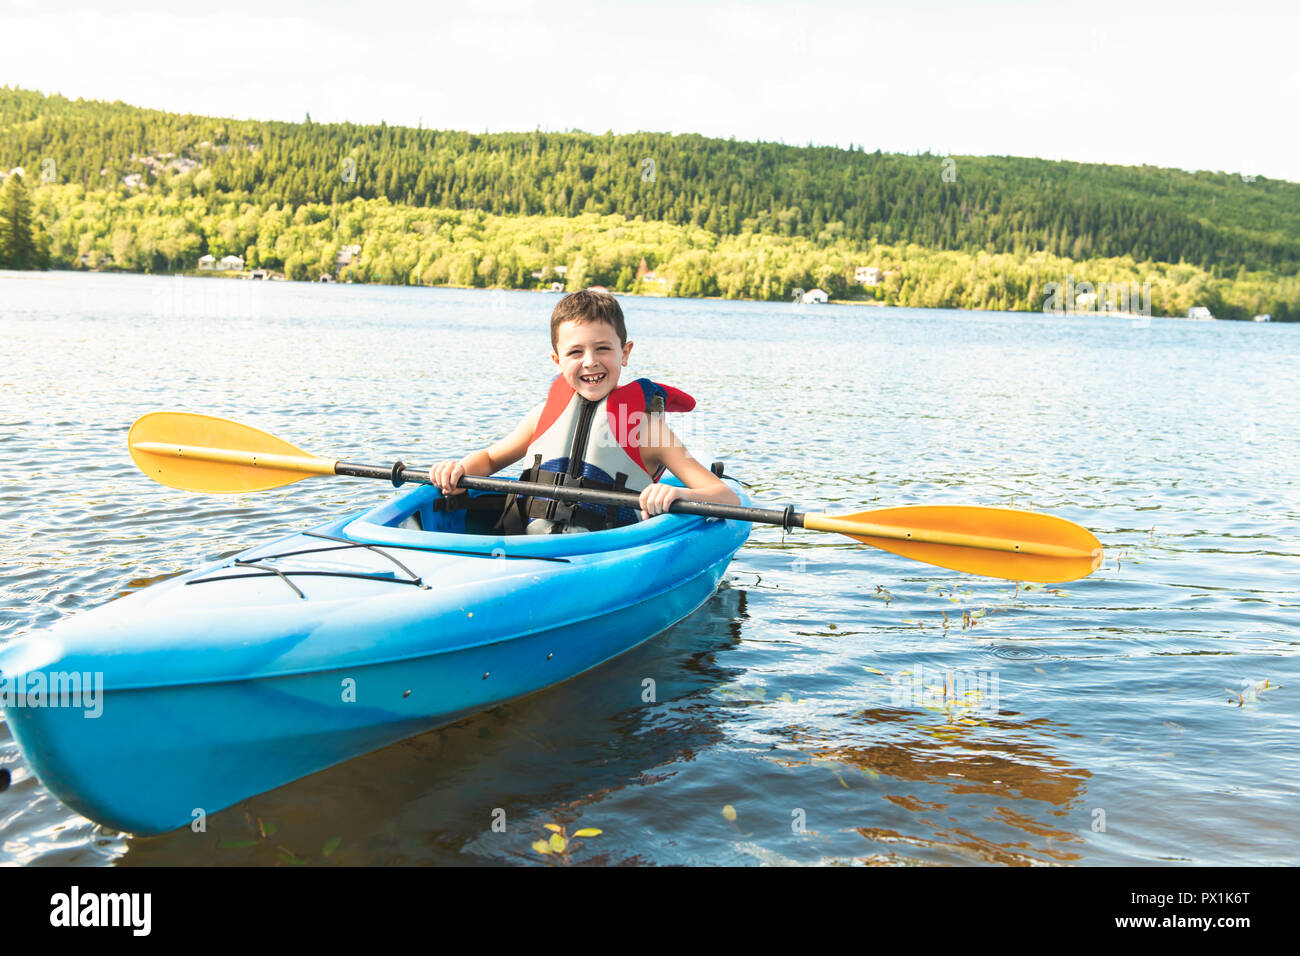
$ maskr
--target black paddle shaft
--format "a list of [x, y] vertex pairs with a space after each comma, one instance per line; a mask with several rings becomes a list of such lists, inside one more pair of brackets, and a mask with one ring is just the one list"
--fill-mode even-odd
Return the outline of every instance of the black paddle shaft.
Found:
[[[633, 493], [606, 491], [579, 487], [470, 476], [463, 476], [457, 484], [464, 489], [527, 495], [564, 501], [639, 509], [639, 496]], [[670, 504], [668, 512], [778, 525], [788, 529], [803, 526], [804, 514], [796, 511], [792, 505], [782, 509], [767, 509], [678, 499]], [[389, 467], [339, 462], [335, 466], [335, 474], [342, 476], [389, 480], [396, 486], [406, 483], [432, 484], [428, 469], [408, 468], [400, 461]]]

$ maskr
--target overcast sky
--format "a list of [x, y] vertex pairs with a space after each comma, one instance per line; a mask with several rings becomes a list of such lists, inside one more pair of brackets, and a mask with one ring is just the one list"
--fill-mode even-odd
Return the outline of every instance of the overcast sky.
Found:
[[668, 131], [805, 144], [859, 144], [888, 151], [1010, 155], [1221, 170], [1300, 181], [1300, 3], [983, 2], [646, 2], [594, 4], [516, 0], [409, 3], [320, 0], [310, 3], [234, 0], [179, 5], [172, 0], [128, 0], [96, 6], [62, 0], [0, 0], [0, 84], [179, 111], [257, 119], [377, 122], [472, 130]]

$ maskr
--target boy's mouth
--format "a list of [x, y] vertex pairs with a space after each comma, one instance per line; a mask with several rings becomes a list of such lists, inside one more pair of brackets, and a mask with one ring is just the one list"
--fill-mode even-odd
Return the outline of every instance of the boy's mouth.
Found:
[[604, 381], [608, 373], [601, 372], [596, 374], [584, 375], [579, 376], [581, 382], [588, 385], [597, 385]]

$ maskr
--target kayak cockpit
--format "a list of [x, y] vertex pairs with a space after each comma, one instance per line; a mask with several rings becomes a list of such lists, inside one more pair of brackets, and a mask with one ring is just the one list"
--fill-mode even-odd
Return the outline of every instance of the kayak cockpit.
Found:
[[[482, 535], [495, 534], [494, 529], [504, 509], [506, 496], [499, 493], [468, 492], [464, 497], [469, 503], [440, 495], [422, 496], [421, 500], [410, 502], [411, 506], [405, 515], [397, 514], [382, 522], [386, 526], [403, 528], [408, 530], [465, 535]], [[457, 507], [443, 506], [454, 501]]]
[[488, 556], [557, 558], [632, 548], [689, 532], [703, 522], [720, 520], [686, 515], [660, 515], [651, 519], [608, 530], [558, 535], [505, 535], [493, 530], [501, 508], [491, 506], [493, 501], [504, 504], [502, 494], [469, 491], [470, 500], [486, 499], [487, 508], [444, 508], [440, 503], [443, 497], [436, 487], [423, 485], [398, 496], [346, 523], [338, 532], [344, 539], [369, 544], [388, 544], [415, 548], [448, 549]]
[[[500, 535], [500, 518], [506, 507], [507, 495], [500, 492], [471, 491], [453, 496], [444, 496], [434, 488], [423, 495], [410, 495], [398, 500], [404, 504], [400, 509], [379, 509], [372, 520], [384, 526], [410, 530], [465, 535]], [[572, 527], [566, 533], [597, 533], [581, 527]], [[665, 483], [681, 485], [675, 477], [669, 476]], [[534, 528], [530, 528], [530, 533], [547, 533]]]

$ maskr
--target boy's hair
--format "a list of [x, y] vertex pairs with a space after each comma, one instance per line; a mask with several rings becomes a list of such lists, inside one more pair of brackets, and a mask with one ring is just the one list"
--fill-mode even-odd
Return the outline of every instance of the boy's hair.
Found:
[[612, 294], [587, 290], [582, 290], [567, 295], [560, 301], [552, 312], [550, 325], [553, 350], [558, 350], [558, 330], [561, 324], [568, 321], [582, 323], [603, 322], [613, 327], [619, 338], [620, 346], [626, 344], [627, 334], [622, 310], [616, 298]]

